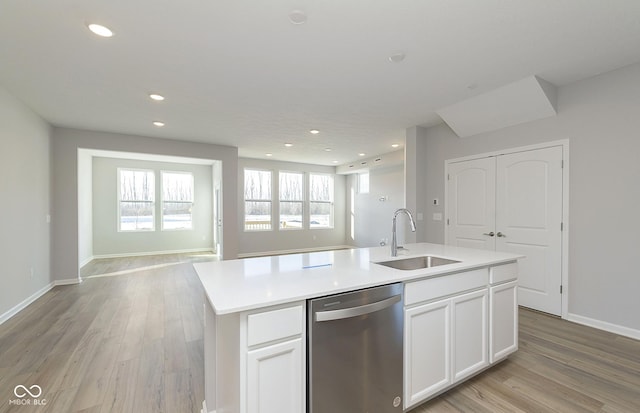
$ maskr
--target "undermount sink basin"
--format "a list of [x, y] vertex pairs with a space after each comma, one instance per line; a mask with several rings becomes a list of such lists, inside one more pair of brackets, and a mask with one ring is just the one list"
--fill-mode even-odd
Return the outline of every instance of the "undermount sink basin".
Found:
[[380, 262], [376, 263], [378, 264], [397, 269], [404, 270], [412, 270], [421, 269], [450, 264], [459, 263], [459, 261], [433, 256], [419, 256], [416, 257]]

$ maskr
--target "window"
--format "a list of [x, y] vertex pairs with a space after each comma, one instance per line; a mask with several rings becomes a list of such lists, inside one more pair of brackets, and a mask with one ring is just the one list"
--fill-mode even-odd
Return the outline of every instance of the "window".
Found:
[[119, 191], [118, 195], [119, 201], [119, 208], [118, 212], [119, 226], [119, 231], [145, 231], [154, 230], [155, 188], [155, 179], [153, 171], [145, 170], [118, 169]]
[[358, 174], [358, 192], [363, 194], [365, 193], [369, 193], [369, 187], [370, 179], [369, 172], [366, 172]]
[[194, 201], [194, 181], [193, 174], [188, 172], [166, 172], [162, 171], [162, 230], [188, 230], [193, 228], [193, 223], [192, 212]]
[[271, 183], [272, 175], [271, 171], [244, 169], [244, 188], [245, 210], [245, 230], [249, 231], [258, 230], [272, 230], [271, 215], [272, 193], [272, 185]]
[[303, 173], [289, 172], [279, 172], [279, 191], [280, 229], [302, 229], [303, 209]]
[[333, 228], [333, 215], [334, 183], [332, 175], [318, 174], [310, 174], [310, 188], [309, 195], [310, 203], [310, 228]]

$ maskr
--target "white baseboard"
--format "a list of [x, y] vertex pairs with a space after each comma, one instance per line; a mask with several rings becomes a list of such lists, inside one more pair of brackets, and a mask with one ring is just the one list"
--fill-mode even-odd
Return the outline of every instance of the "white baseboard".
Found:
[[158, 251], [140, 252], [126, 253], [110, 254], [106, 254], [94, 255], [91, 259], [118, 258], [135, 257], [139, 256], [160, 255], [172, 254], [189, 253], [196, 253], [207, 252], [214, 253], [213, 248], [207, 248], [188, 249], [176, 250], [168, 250]]
[[640, 330], [633, 329], [628, 327], [618, 325], [595, 319], [590, 318], [575, 314], [570, 313], [567, 319], [570, 321], [587, 326], [595, 328], [613, 333], [638, 340], [640, 340]]
[[39, 290], [0, 316], [0, 324], [2, 324], [9, 319], [25, 308], [43, 295], [52, 289], [56, 284], [52, 282]]
[[78, 284], [82, 282], [82, 279], [80, 278], [74, 278], [70, 279], [58, 280], [54, 281], [54, 285], [56, 286], [60, 286], [69, 285]]
[[325, 251], [347, 249], [351, 249], [355, 247], [344, 245], [340, 245], [338, 246], [331, 246], [308, 248], [296, 249], [284, 250], [268, 251], [260, 252], [244, 253], [238, 254], [238, 258], [246, 258], [288, 254], [316, 252]]

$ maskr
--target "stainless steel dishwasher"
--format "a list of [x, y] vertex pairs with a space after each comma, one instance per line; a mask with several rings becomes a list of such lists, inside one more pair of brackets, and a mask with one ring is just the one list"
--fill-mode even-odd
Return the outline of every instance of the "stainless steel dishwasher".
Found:
[[308, 305], [308, 413], [398, 413], [403, 411], [401, 398], [403, 387], [403, 289], [401, 283], [388, 285], [309, 300]]

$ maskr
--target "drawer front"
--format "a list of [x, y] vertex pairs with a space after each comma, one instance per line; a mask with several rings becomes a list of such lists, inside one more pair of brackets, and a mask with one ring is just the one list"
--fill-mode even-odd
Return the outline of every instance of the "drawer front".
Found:
[[445, 275], [424, 280], [410, 282], [405, 285], [405, 306], [427, 301], [454, 294], [487, 286], [489, 277], [487, 268]]
[[265, 343], [302, 334], [304, 322], [304, 310], [302, 305], [252, 314], [247, 316], [247, 345], [250, 347], [256, 345]]
[[509, 264], [501, 265], [490, 268], [490, 283], [493, 284], [500, 283], [517, 279], [518, 274], [518, 270], [517, 263], [511, 263]]

